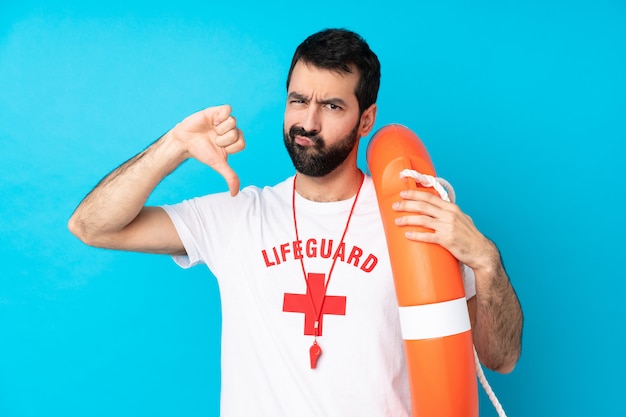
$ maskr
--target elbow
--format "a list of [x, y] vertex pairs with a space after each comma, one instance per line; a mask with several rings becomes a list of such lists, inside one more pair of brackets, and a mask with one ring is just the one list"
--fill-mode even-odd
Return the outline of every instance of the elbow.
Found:
[[67, 226], [71, 234], [72, 234], [84, 243], [87, 243], [85, 237], [84, 229], [84, 225], [77, 219], [75, 215], [72, 215], [68, 221]]
[[98, 247], [96, 242], [89, 234], [85, 225], [76, 215], [72, 215], [68, 221], [67, 226], [69, 231], [83, 243], [89, 246]]
[[505, 340], [510, 343], [503, 344], [493, 340], [478, 339], [474, 338], [474, 347], [480, 363], [490, 370], [496, 372], [503, 374], [509, 374], [514, 370], [521, 355], [521, 340], [515, 342], [508, 338]]
[[505, 363], [501, 364], [498, 366], [493, 368], [492, 370], [499, 373], [504, 374], [508, 374], [512, 372], [516, 366], [517, 360], [513, 360]]
[[75, 236], [82, 240], [81, 238], [81, 234], [82, 228], [79, 221], [77, 220], [75, 215], [72, 215], [68, 221], [67, 226], [69, 231]]
[[495, 372], [503, 374], [508, 374], [512, 372], [515, 368], [520, 356], [520, 350], [518, 349], [514, 352], [512, 352], [508, 355], [497, 359], [495, 358], [491, 358], [481, 361], [487, 368]]
[[86, 222], [75, 214], [70, 217], [67, 224], [68, 230], [84, 244], [91, 247], [105, 249], [123, 249], [124, 247], [123, 242], [124, 238], [119, 236], [122, 235], [121, 231], [111, 231], [103, 225], [95, 224], [91, 222]]

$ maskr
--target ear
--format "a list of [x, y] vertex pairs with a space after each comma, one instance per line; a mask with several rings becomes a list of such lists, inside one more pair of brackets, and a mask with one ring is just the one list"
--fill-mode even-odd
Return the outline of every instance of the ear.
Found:
[[372, 129], [375, 123], [376, 118], [377, 106], [374, 102], [369, 108], [365, 110], [361, 116], [360, 125], [360, 136], [363, 137], [368, 135]]

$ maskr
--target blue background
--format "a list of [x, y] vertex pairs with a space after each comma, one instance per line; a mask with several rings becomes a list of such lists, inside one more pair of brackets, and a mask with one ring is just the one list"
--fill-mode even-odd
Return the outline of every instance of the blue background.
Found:
[[[623, 416], [626, 334], [624, 247], [626, 194], [622, 171], [626, 137], [626, 9], [624, 1], [514, 1], [300, 2], [244, 3], [234, 2], [112, 3], [85, 6], [81, 2], [4, 0], [0, 6], [0, 361], [0, 417], [77, 416], [217, 416], [219, 403], [220, 306], [216, 284], [203, 266], [181, 271], [168, 257], [108, 251], [86, 247], [67, 232], [66, 221], [79, 201], [105, 174], [142, 149], [190, 113], [210, 105], [230, 103], [247, 140], [247, 150], [230, 158], [244, 185], [273, 184], [293, 172], [280, 139], [287, 69], [295, 46], [310, 33], [329, 26], [347, 27], [364, 35], [384, 65], [377, 128], [395, 121], [411, 127], [427, 145], [440, 175], [454, 184], [460, 205], [484, 233], [498, 243], [526, 314], [523, 355], [512, 375], [486, 374], [509, 416]], [[159, 205], [226, 188], [223, 180], [209, 169], [190, 160], [159, 186], [149, 201]], [[480, 387], [481, 416], [497, 415]]]

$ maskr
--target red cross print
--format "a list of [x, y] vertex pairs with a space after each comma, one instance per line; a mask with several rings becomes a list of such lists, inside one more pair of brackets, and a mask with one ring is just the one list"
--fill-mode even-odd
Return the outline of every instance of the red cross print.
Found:
[[[302, 294], [284, 293], [283, 312], [288, 312], [305, 313], [304, 335], [321, 336], [323, 330], [322, 326], [324, 314], [345, 315], [346, 305], [346, 296], [330, 296], [326, 295], [325, 279], [325, 274], [315, 273], [307, 273], [307, 294]], [[319, 321], [317, 335], [315, 332], [315, 323], [318, 318], [316, 315], [321, 306], [322, 311], [319, 314]], [[313, 300], [313, 305], [310, 301]]]

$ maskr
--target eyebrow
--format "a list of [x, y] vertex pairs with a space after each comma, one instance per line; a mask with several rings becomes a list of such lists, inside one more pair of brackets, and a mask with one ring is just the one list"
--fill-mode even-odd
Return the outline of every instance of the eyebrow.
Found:
[[[342, 107], [346, 107], [346, 103], [343, 99], [339, 98], [328, 98], [330, 99], [321, 100], [316, 103], [321, 104], [331, 104], [336, 105]], [[310, 98], [296, 92], [291, 92], [288, 96], [289, 98], [294, 99], [300, 100], [308, 102], [310, 101]]]

